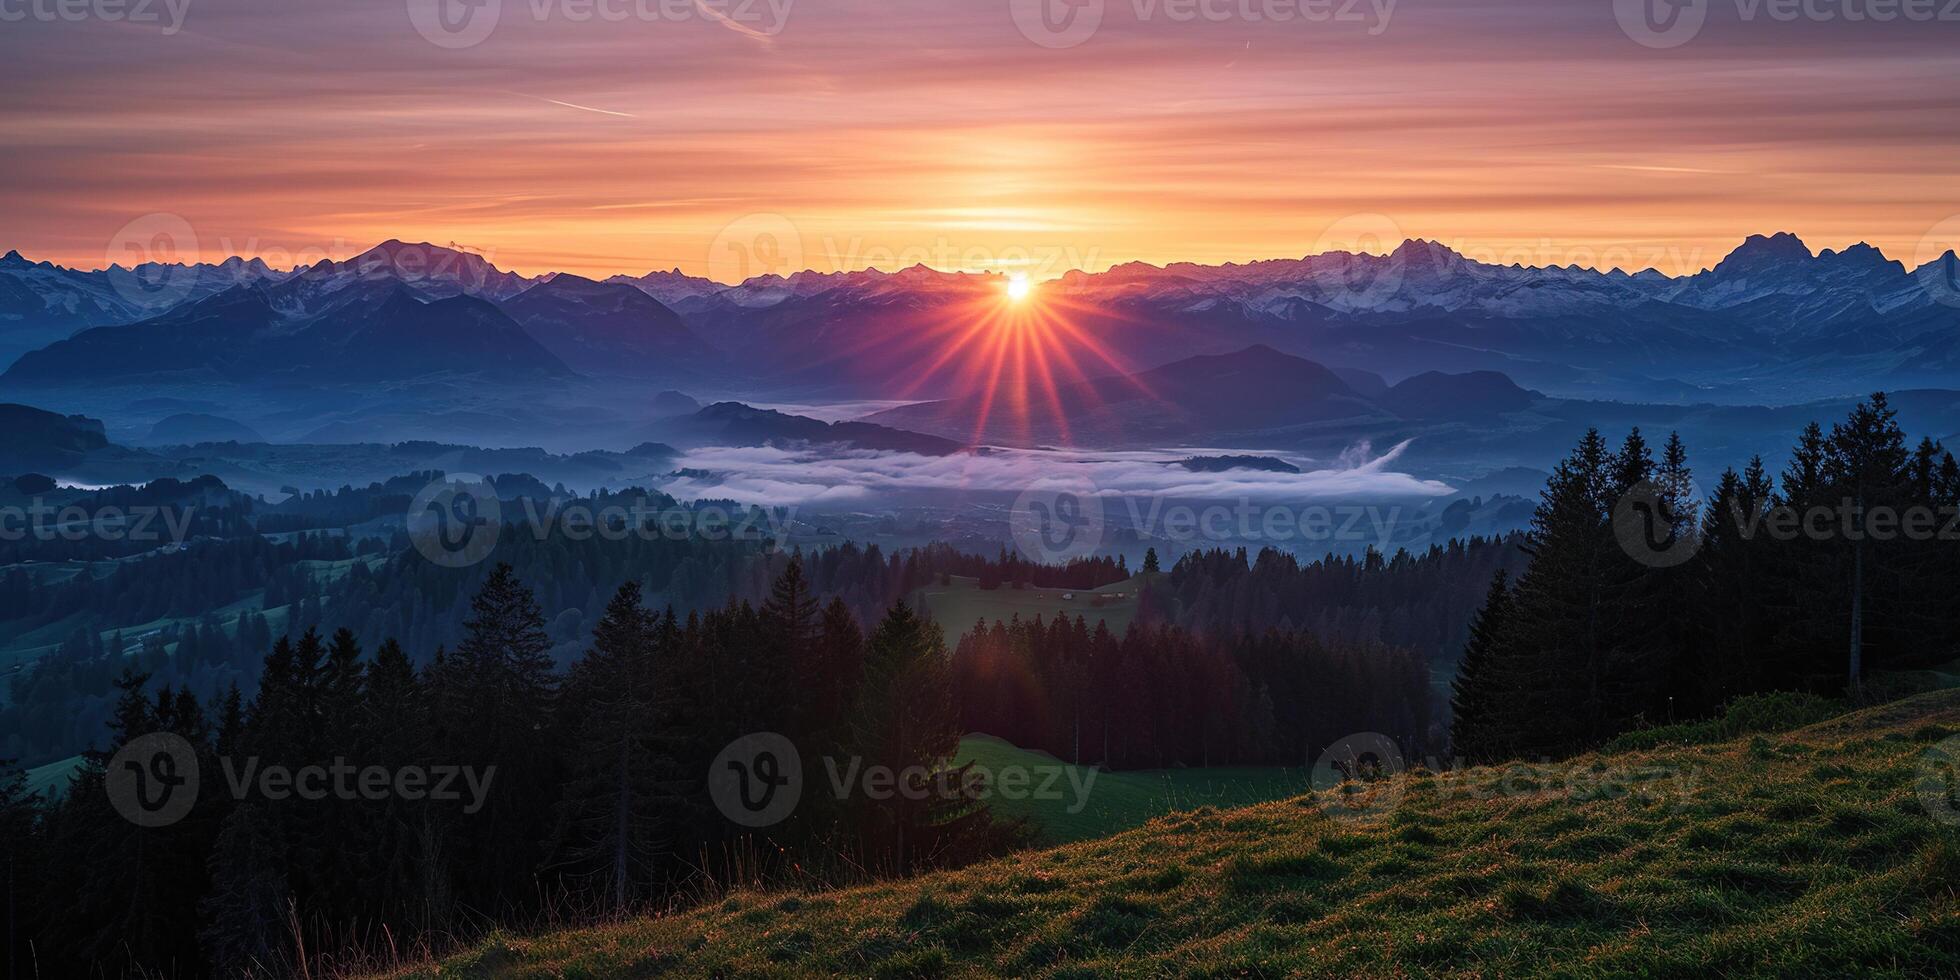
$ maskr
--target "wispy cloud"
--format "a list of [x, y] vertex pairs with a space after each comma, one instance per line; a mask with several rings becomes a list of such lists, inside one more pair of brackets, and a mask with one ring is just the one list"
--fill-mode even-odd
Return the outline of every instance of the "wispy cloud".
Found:
[[1640, 172], [1692, 174], [1730, 174], [1736, 171], [1689, 167], [1651, 165], [1617, 164], [1594, 164], [1601, 169], [1607, 169]]
[[755, 29], [729, 17], [704, 0], [694, 0], [694, 5], [702, 14], [721, 26], [754, 40], [767, 47], [773, 47], [775, 39], [772, 35]]
[[628, 118], [638, 118], [635, 114], [582, 105], [541, 96], [530, 95], [523, 93], [514, 93], [543, 102], [562, 107], [609, 116]]

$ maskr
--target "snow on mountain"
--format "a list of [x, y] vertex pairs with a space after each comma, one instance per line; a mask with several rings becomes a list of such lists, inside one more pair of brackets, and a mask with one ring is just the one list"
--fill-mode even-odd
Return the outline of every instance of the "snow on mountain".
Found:
[[[1795, 235], [1752, 235], [1713, 268], [1691, 275], [1485, 263], [1433, 241], [1407, 240], [1387, 254], [1342, 252], [1218, 265], [1125, 263], [1101, 272], [1073, 271], [1040, 287], [1071, 327], [1046, 336], [1086, 372], [1134, 371], [1196, 354], [1216, 354], [1260, 344], [1393, 375], [1430, 370], [1503, 369], [1544, 390], [1627, 393], [1652, 380], [1690, 397], [1714, 385], [1795, 390], [1818, 378], [1841, 387], [1960, 370], [1960, 264], [1951, 253], [1912, 271], [1866, 244], [1815, 253]], [[943, 358], [940, 346], [1003, 302], [1002, 276], [939, 272], [921, 265], [896, 271], [795, 272], [726, 285], [670, 269], [596, 283], [576, 277], [524, 301], [526, 328], [555, 331], [551, 341], [581, 371], [617, 366], [613, 355], [628, 354], [649, 370], [682, 363], [688, 346], [713, 347], [721, 361], [777, 383], [873, 394], [958, 395], [968, 364]], [[554, 276], [521, 277], [466, 249], [389, 240], [350, 259], [281, 272], [257, 260], [80, 272], [8, 254], [0, 260], [0, 362], [91, 327], [155, 317], [151, 284], [165, 282], [189, 305], [240, 283], [260, 285], [282, 328], [329, 318], [341, 308], [368, 309], [397, 288], [424, 304], [461, 295], [507, 305]], [[652, 306], [635, 308], [613, 286], [635, 290]]]
[[608, 278], [603, 282], [628, 284], [635, 287], [668, 307], [673, 307], [684, 301], [717, 293], [728, 287], [709, 279], [686, 275], [676, 268], [668, 271], [654, 270], [638, 277], [619, 275]]

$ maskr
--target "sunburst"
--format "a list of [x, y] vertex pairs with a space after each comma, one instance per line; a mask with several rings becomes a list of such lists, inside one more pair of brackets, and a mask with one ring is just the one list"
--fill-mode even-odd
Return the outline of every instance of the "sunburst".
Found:
[[[991, 423], [1003, 415], [1024, 441], [1034, 438], [1030, 412], [1037, 401], [1046, 402], [1064, 443], [1070, 442], [1069, 411], [1062, 398], [1063, 390], [1097, 376], [1129, 375], [1132, 369], [1079, 324], [1077, 318], [1116, 319], [1107, 312], [1094, 310], [1048, 294], [1028, 277], [1008, 277], [996, 294], [956, 306], [955, 314], [922, 341], [940, 346], [929, 365], [908, 388], [908, 395], [950, 365], [954, 368], [953, 389], [977, 398], [971, 441], [984, 441]], [[1086, 353], [1087, 366], [1077, 359]]]

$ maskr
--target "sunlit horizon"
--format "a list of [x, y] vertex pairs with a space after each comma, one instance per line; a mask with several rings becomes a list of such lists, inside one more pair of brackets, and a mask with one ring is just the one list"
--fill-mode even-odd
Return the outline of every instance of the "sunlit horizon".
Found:
[[[293, 273], [322, 261], [346, 262], [389, 242], [431, 246], [479, 256], [500, 271], [531, 278], [569, 274], [597, 280], [674, 272], [731, 287], [770, 276], [785, 278], [806, 274], [826, 276], [873, 273], [894, 275], [922, 267], [938, 274], [994, 277], [1035, 286], [1059, 281], [1072, 274], [1103, 275], [1118, 267], [1145, 266], [1162, 271], [1178, 265], [1221, 267], [1304, 260], [1339, 253], [1385, 257], [1405, 242], [1435, 242], [1479, 264], [1540, 269], [1573, 268], [1633, 274], [1650, 270], [1675, 278], [1706, 272], [1754, 235], [1795, 234], [1814, 255], [1867, 244], [1911, 271], [1960, 246], [1960, 220], [1950, 219], [1917, 242], [1885, 244], [1871, 238], [1819, 239], [1778, 226], [1743, 232], [1708, 250], [1658, 244], [1640, 247], [1532, 240], [1468, 241], [1459, 238], [1416, 236], [1385, 243], [1276, 254], [1253, 254], [1213, 260], [1181, 256], [1154, 258], [1129, 257], [1090, 264], [1055, 266], [1013, 260], [984, 265], [935, 263], [923, 255], [900, 255], [891, 260], [850, 264], [782, 266], [740, 277], [716, 276], [713, 261], [593, 269], [535, 263], [514, 266], [498, 259], [511, 254], [495, 247], [400, 234], [362, 244], [339, 238], [331, 248], [269, 246], [256, 250], [159, 247], [129, 261], [114, 261], [113, 251], [91, 257], [39, 252], [12, 242], [0, 241], [0, 251], [16, 251], [28, 262], [45, 262], [77, 271], [97, 271], [149, 262], [217, 265], [233, 259], [262, 262], [275, 273]], [[1660, 260], [1652, 262], [1609, 261], [1616, 255], [1631, 253]], [[158, 213], [133, 222], [139, 227], [154, 218], [177, 216]], [[126, 234], [111, 241], [133, 247]]]
[[300, 6], [273, 17], [245, 0], [198, 0], [177, 33], [101, 21], [12, 25], [0, 41], [10, 178], [0, 187], [5, 249], [72, 267], [100, 268], [129, 223], [162, 212], [194, 228], [200, 258], [281, 254], [345, 258], [388, 238], [472, 246], [505, 271], [609, 277], [672, 269], [728, 283], [718, 237], [763, 216], [795, 228], [798, 247], [775, 272], [930, 269], [1027, 273], [1036, 282], [1131, 262], [1218, 264], [1314, 254], [1358, 215], [1382, 216], [1397, 233], [1517, 263], [1686, 274], [1712, 266], [1748, 235], [1789, 231], [1818, 251], [1865, 242], [1912, 266], [1922, 250], [1950, 239], [1958, 130], [1935, 123], [1960, 109], [1954, 24], [1741, 22], [1730, 5], [1714, 5], [1693, 43], [1660, 50], [1628, 38], [1609, 3], [1509, 0], [1493, 5], [1399, 6], [1384, 25], [1140, 19], [1131, 4], [1107, 3], [1096, 34], [1071, 47], [1047, 48], [1016, 24], [1009, 2], [897, 8], [853, 0], [792, 6], [764, 31], [699, 17], [679, 22], [581, 22], [512, 3], [481, 44], [444, 48], [417, 32], [399, 0]]

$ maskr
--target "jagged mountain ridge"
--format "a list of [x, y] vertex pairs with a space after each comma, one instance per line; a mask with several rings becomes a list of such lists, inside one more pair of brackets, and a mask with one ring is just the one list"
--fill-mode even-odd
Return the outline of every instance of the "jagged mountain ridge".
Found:
[[[1795, 235], [1751, 236], [1714, 267], [1691, 276], [1482, 263], [1434, 242], [1411, 240], [1385, 255], [1340, 252], [1217, 266], [1124, 264], [1099, 273], [1071, 272], [1039, 291], [1069, 323], [1049, 335], [1079, 379], [1131, 374], [1195, 354], [1225, 354], [1259, 343], [1334, 365], [1402, 377], [1426, 371], [1496, 370], [1551, 393], [1581, 397], [1788, 402], [1794, 398], [1904, 384], [1960, 386], [1960, 264], [1951, 252], [1912, 270], [1865, 244], [1813, 254]], [[611, 339], [593, 346], [588, 325], [555, 321], [568, 336], [544, 344], [569, 360], [614, 365], [647, 360], [656, 349], [670, 366], [680, 345], [696, 343], [721, 379], [839, 396], [957, 398], [977, 383], [962, 359], [945, 360], [946, 347], [1000, 304], [1002, 277], [913, 269], [767, 275], [729, 286], [671, 271], [585, 284], [632, 287], [673, 313], [694, 340], [682, 340], [674, 322], [650, 309], [641, 316], [652, 336], [597, 330]], [[520, 307], [540, 305], [549, 292], [523, 298], [557, 277], [506, 273], [472, 252], [390, 240], [346, 262], [325, 261], [284, 273], [238, 259], [198, 269], [190, 304], [243, 280], [261, 284], [285, 315], [315, 318], [375, 284], [399, 284], [423, 300], [462, 294]], [[9, 255], [0, 265], [0, 346], [34, 347], [97, 321], [129, 323], [134, 313], [107, 282], [110, 272], [79, 273]], [[613, 316], [625, 302], [616, 296], [607, 311], [571, 311], [575, 318]], [[547, 317], [533, 310], [518, 318], [537, 337]]]

